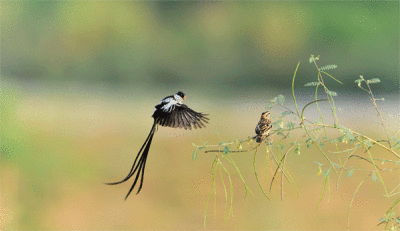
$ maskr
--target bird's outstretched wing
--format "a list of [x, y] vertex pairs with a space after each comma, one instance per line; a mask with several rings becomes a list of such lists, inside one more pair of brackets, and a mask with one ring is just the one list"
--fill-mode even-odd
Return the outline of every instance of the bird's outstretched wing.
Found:
[[176, 104], [171, 106], [171, 110], [167, 111], [159, 110], [156, 111], [153, 116], [157, 124], [167, 127], [176, 128], [184, 128], [185, 130], [189, 128], [191, 130], [193, 126], [195, 129], [205, 127], [204, 123], [208, 123], [207, 114], [196, 112], [191, 109], [187, 106], [183, 104]]

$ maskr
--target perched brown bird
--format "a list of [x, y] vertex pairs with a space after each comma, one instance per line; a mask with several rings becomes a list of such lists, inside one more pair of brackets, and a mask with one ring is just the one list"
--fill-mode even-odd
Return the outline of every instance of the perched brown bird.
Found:
[[255, 138], [257, 143], [261, 143], [265, 138], [269, 136], [269, 132], [272, 127], [272, 122], [270, 118], [269, 119], [270, 113], [271, 112], [266, 111], [261, 114], [261, 117], [255, 129], [256, 134], [257, 134]]

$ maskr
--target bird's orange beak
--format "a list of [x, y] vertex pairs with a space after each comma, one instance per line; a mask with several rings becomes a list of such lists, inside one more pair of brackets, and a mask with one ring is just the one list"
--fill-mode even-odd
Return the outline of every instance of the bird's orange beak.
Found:
[[187, 98], [186, 94], [183, 99], [185, 100]]

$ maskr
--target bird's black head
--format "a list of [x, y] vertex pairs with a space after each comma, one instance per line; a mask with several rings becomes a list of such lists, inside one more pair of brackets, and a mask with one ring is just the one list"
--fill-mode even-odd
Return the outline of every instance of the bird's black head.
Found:
[[175, 94], [179, 96], [183, 99], [186, 99], [186, 95], [181, 91], [180, 91]]

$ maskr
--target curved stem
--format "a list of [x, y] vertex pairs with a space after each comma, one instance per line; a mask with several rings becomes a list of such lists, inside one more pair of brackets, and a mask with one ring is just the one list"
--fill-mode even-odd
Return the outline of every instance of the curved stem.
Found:
[[294, 101], [294, 105], [295, 103], [297, 113], [300, 118], [300, 119], [303, 123], [303, 119], [304, 118], [300, 117], [300, 115], [297, 104], [294, 92], [294, 83], [297, 71], [300, 64], [300, 61], [299, 61], [294, 73], [294, 75], [292, 81], [292, 93]]

